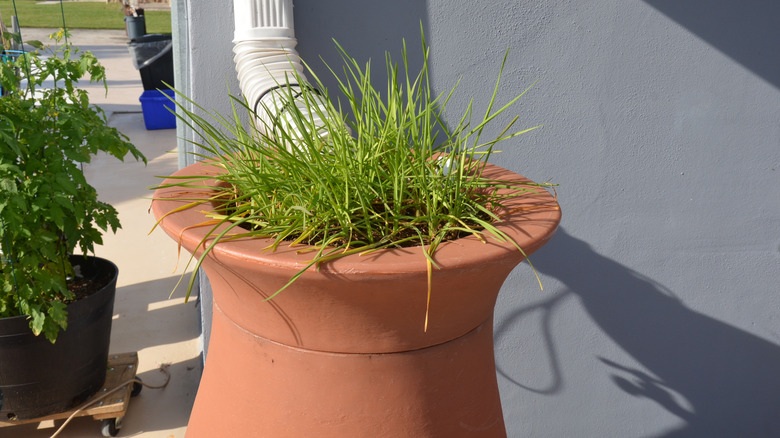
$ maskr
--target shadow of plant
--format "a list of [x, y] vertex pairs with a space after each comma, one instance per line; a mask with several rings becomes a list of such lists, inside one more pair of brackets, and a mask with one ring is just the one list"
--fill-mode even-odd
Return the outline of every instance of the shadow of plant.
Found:
[[[539, 272], [562, 282], [569, 290], [536, 305], [516, 311], [509, 319], [521, 318], [534, 311], [543, 310], [543, 334], [549, 353], [553, 382], [543, 388], [531, 388], [503, 374], [521, 388], [544, 394], [553, 394], [561, 389], [563, 378], [550, 328], [550, 319], [555, 307], [571, 294], [576, 295], [591, 318], [616, 344], [642, 364], [649, 373], [622, 365], [606, 358], [599, 357], [616, 385], [629, 395], [648, 398], [684, 421], [685, 425], [675, 430], [662, 433], [658, 437], [780, 437], [780, 346], [689, 308], [668, 289], [654, 281], [596, 252], [585, 242], [560, 229], [545, 249], [533, 255], [534, 264]], [[503, 333], [499, 325], [497, 335]]]

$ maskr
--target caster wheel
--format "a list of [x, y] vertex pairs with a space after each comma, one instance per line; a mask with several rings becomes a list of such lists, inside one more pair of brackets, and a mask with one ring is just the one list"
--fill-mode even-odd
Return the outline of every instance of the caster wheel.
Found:
[[118, 433], [119, 429], [117, 426], [116, 419], [107, 419], [102, 421], [101, 426], [101, 432], [102, 436], [107, 437], [116, 437]]
[[[133, 382], [133, 385], [131, 393], [131, 397], [135, 397], [139, 395], [142, 391], [143, 387], [142, 383], [137, 382]], [[141, 381], [140, 377], [136, 377], [137, 380]]]

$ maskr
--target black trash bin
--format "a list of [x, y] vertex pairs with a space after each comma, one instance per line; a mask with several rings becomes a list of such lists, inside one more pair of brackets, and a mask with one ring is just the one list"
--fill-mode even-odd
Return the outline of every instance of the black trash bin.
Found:
[[128, 46], [134, 66], [140, 71], [141, 78], [144, 90], [169, 89], [168, 85], [174, 86], [173, 58], [172, 47], [172, 35], [168, 34], [148, 34], [130, 40]]

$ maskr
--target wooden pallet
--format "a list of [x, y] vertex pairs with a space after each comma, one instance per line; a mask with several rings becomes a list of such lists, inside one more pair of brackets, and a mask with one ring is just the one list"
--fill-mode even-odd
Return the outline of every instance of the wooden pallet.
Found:
[[[138, 356], [136, 352], [129, 353], [110, 354], [105, 382], [101, 390], [85, 403], [88, 407], [77, 413], [75, 417], [91, 416], [96, 420], [102, 420], [101, 431], [104, 436], [116, 436], [117, 431], [121, 428], [121, 422], [127, 411], [131, 395], [137, 395], [142, 386], [138, 383], [125, 385], [120, 389], [107, 396], [106, 393], [126, 382], [136, 378], [138, 362]], [[42, 417], [24, 420], [0, 420], [0, 428], [24, 424], [35, 423], [51, 420], [60, 420], [69, 418], [78, 408]]]

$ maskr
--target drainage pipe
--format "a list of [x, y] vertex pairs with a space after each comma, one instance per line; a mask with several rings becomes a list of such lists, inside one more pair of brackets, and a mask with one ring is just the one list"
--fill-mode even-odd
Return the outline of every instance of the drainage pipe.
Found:
[[320, 116], [326, 114], [327, 103], [321, 96], [318, 103], [306, 102], [300, 95], [302, 87], [312, 87], [306, 82], [303, 65], [295, 48], [297, 43], [294, 33], [292, 0], [234, 0], [235, 31], [234, 36], [234, 59], [242, 92], [250, 108], [254, 109], [257, 116], [256, 127], [271, 137], [275, 126], [287, 131], [294, 139], [300, 135], [299, 127], [293, 120], [289, 106], [294, 104], [308, 122], [304, 128], [318, 131], [325, 125]]

